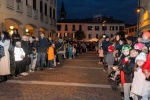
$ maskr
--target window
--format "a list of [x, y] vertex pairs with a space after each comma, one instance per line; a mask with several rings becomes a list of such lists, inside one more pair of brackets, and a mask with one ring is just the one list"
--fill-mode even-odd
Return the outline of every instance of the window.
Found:
[[57, 30], [60, 31], [61, 31], [61, 25], [57, 25]]
[[55, 9], [53, 9], [53, 19], [55, 19]]
[[82, 25], [79, 25], [79, 29], [81, 32], [82, 28]]
[[88, 30], [92, 30], [92, 26], [88, 26]]
[[72, 26], [72, 31], [73, 31], [77, 30], [75, 29], [75, 25]]
[[26, 5], [28, 5], [28, 0], [26, 0]]
[[124, 26], [120, 26], [119, 29], [120, 31], [124, 30]]
[[33, 0], [33, 9], [36, 10], [36, 0]]
[[95, 26], [95, 30], [99, 30], [99, 26]]
[[88, 36], [89, 40], [91, 38], [91, 34], [89, 34]]
[[45, 4], [45, 14], [47, 17], [47, 4]]
[[50, 6], [49, 11], [50, 18], [52, 18], [52, 6], [51, 8]]
[[98, 39], [98, 34], [96, 34], [96, 38]]
[[68, 31], [68, 27], [69, 26], [65, 25], [65, 31]]
[[102, 30], [104, 31], [107, 30], [107, 26], [102, 26]]
[[68, 33], [64, 33], [64, 37], [67, 37], [68, 35]]
[[118, 26], [116, 26], [116, 32], [118, 30]]
[[43, 3], [44, 2], [40, 1], [40, 11], [42, 14], [43, 10]]
[[114, 26], [110, 26], [110, 31], [114, 31]]

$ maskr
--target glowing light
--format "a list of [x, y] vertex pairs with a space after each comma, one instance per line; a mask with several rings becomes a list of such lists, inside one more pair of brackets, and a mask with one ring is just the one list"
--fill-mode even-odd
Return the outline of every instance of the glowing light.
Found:
[[13, 30], [14, 28], [14, 26], [10, 26], [10, 29]]

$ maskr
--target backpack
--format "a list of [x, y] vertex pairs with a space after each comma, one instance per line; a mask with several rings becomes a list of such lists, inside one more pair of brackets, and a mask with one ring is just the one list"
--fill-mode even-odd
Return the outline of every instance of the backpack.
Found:
[[5, 57], [4, 47], [0, 45], [0, 60], [4, 55]]

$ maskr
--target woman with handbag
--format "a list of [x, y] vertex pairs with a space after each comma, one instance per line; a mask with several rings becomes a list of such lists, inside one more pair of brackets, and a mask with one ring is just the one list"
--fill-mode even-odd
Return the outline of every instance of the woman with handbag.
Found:
[[0, 60], [0, 71], [1, 81], [0, 82], [4, 82], [7, 81], [7, 75], [11, 74], [10, 73], [10, 56], [8, 50], [10, 43], [10, 38], [8, 32], [4, 31], [0, 33], [0, 45], [4, 47], [4, 50], [5, 56], [3, 56]]

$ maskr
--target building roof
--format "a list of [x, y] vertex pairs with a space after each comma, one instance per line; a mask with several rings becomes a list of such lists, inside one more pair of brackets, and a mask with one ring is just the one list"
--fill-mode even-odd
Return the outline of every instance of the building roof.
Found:
[[96, 17], [98, 18], [93, 18], [95, 17], [91, 18], [79, 19], [69, 19], [61, 20], [57, 20], [57, 23], [103, 23], [105, 20], [106, 22], [105, 23], [113, 23], [120, 24], [124, 24], [124, 22], [119, 20], [116, 20], [111, 17], [108, 17], [102, 16], [102, 18]]

